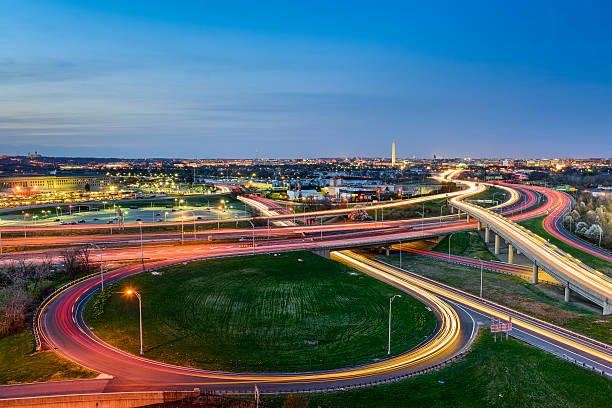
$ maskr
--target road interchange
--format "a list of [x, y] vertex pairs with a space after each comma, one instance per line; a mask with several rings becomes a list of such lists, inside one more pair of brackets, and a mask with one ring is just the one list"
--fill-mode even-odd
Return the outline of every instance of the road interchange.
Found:
[[[0, 387], [0, 398], [68, 393], [105, 392], [129, 389], [193, 389], [194, 384], [201, 388], [234, 391], [249, 390], [255, 384], [268, 390], [325, 389], [334, 386], [342, 387], [401, 376], [409, 372], [433, 366], [465, 351], [474, 335], [476, 324], [486, 324], [492, 315], [506, 320], [511, 316], [517, 328], [512, 335], [560, 356], [586, 364], [605, 375], [612, 375], [612, 357], [609, 346], [577, 334], [446, 286], [414, 274], [363, 257], [350, 251], [334, 252], [332, 257], [388, 282], [422, 300], [436, 311], [439, 323], [435, 333], [427, 341], [411, 351], [378, 364], [319, 373], [283, 374], [272, 376], [232, 373], [214, 373], [182, 367], [177, 367], [136, 357], [112, 347], [96, 338], [83, 321], [80, 313], [85, 302], [99, 288], [99, 277], [93, 276], [66, 289], [51, 299], [38, 316], [37, 324], [41, 334], [41, 344], [87, 366], [112, 375], [113, 379], [46, 384]], [[381, 235], [390, 243], [406, 240], [423, 238], [425, 227], [423, 220], [379, 223], [379, 229], [372, 230], [372, 224], [338, 228], [333, 226], [291, 226], [296, 231], [312, 233], [331, 232], [320, 240], [305, 237], [259, 241], [256, 248], [245, 248], [237, 244], [193, 245], [156, 247], [145, 266], [148, 270], [179, 262], [216, 257], [306, 249], [315, 250], [323, 248], [332, 250], [338, 246], [329, 242], [338, 241], [349, 247], [379, 243]], [[473, 229], [476, 223], [450, 217], [428, 220], [427, 230], [431, 237], [457, 230]], [[559, 207], [549, 201], [534, 209], [524, 211], [514, 194], [505, 210], [512, 219], [525, 219], [549, 213]], [[129, 266], [105, 273], [105, 280], [111, 282], [142, 271], [141, 266]], [[108, 248], [108, 251], [124, 252], [118, 259], [137, 259], [137, 248]], [[126, 371], [114, 372], [124, 360], [136, 365]], [[147, 373], [135, 375], [130, 374], [136, 366]], [[534, 200], [524, 190], [527, 201]], [[85, 349], [85, 355], [76, 351], [80, 348]], [[249, 230], [236, 230], [237, 235]], [[483, 189], [470, 187], [472, 192]], [[267, 231], [258, 231], [261, 236]], [[422, 229], [417, 229], [420, 221]]]

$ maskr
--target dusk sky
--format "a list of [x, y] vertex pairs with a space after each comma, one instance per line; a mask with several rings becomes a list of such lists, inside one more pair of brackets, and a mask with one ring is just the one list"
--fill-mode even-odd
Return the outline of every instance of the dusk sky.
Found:
[[301, 157], [390, 156], [391, 141], [396, 140], [398, 157], [559, 157], [612, 157], [612, 1], [413, 2], [253, 1], [56, 1], [0, 0], [0, 154], [22, 154], [35, 151], [45, 155], [113, 157]]

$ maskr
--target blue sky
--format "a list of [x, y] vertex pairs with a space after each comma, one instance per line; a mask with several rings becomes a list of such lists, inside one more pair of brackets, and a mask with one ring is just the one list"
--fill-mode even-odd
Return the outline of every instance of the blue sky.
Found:
[[399, 157], [501, 157], [612, 156], [612, 2], [517, 1], [513, 2], [362, 2], [120, 1], [58, 1], [0, 0], [0, 154], [17, 154], [35, 150], [50, 155], [149, 157], [286, 157], [389, 156], [391, 141], [396, 140]]

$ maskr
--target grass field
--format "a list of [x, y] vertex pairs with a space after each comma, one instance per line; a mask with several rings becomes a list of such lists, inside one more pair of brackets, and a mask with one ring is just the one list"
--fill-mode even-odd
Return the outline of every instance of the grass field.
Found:
[[334, 393], [296, 396], [263, 397], [264, 407], [348, 407], [352, 408], [371, 407], [417, 407], [444, 408], [500, 407], [504, 408], [533, 407], [547, 408], [570, 407], [598, 408], [611, 406], [612, 381], [576, 366], [514, 339], [494, 342], [488, 331], [482, 332], [474, 344], [473, 351], [463, 360], [439, 372], [425, 375], [397, 383], [359, 390]]
[[540, 217], [525, 221], [519, 223], [521, 225], [542, 237], [549, 240], [560, 249], [579, 259], [586, 264], [612, 277], [612, 264], [600, 258], [585, 252], [558, 239], [553, 236], [546, 231], [543, 226], [543, 221], [545, 217]]
[[[589, 336], [612, 345], [612, 316], [606, 316], [587, 314], [581, 309], [577, 308], [547, 294], [544, 289], [552, 289], [547, 285], [534, 285], [521, 278], [491, 272], [484, 270], [483, 293], [485, 298], [508, 306], [531, 315]], [[453, 264], [420, 256], [415, 254], [403, 253], [401, 267], [474, 294], [479, 294], [480, 284], [480, 269]], [[399, 266], [399, 254], [392, 254], [388, 257], [380, 256], [381, 260]]]
[[[119, 282], [107, 293], [123, 291], [130, 286], [142, 292], [145, 357], [178, 364], [211, 369], [242, 371], [297, 371], [336, 368], [367, 362], [386, 356], [388, 303], [389, 297], [399, 292], [394, 288], [336, 262], [305, 252], [203, 261], [162, 269], [162, 275], [142, 274]], [[97, 335], [114, 345], [133, 353], [138, 353], [138, 315], [137, 302], [120, 293], [114, 293], [106, 301], [98, 297], [88, 303], [84, 316]], [[424, 340], [435, 328], [435, 317], [422, 303], [408, 296], [395, 300], [393, 309], [392, 350], [394, 354], [405, 351]]]
[[[400, 220], [414, 218], [422, 218], [423, 204], [424, 206], [425, 218], [430, 217], [437, 217], [441, 215], [446, 215], [450, 214], [450, 208], [446, 205], [446, 199], [439, 199], [426, 202], [422, 204], [405, 206], [385, 209], [384, 212], [384, 220]], [[372, 217], [375, 218], [375, 212], [371, 210], [366, 212]], [[378, 220], [382, 220], [382, 211], [378, 209]]]
[[[509, 194], [505, 190], [493, 187], [489, 187], [481, 193], [475, 195], [468, 198], [468, 201], [475, 200], [495, 200], [500, 202], [498, 203], [502, 203], [508, 199]], [[490, 207], [498, 204], [495, 203], [484, 203], [476, 203], [480, 206], [485, 207]]]
[[498, 260], [496, 256], [489, 251], [486, 245], [477, 232], [471, 231], [462, 231], [453, 233], [447, 236], [435, 246], [432, 250], [438, 252], [448, 254], [449, 250], [449, 239], [450, 241], [450, 251], [452, 255], [456, 255], [494, 261]]
[[95, 378], [99, 373], [90, 370], [71, 362], [52, 352], [44, 352], [32, 354], [34, 346], [30, 330], [21, 333], [0, 339], [0, 384], [4, 384], [72, 379], [83, 378]]

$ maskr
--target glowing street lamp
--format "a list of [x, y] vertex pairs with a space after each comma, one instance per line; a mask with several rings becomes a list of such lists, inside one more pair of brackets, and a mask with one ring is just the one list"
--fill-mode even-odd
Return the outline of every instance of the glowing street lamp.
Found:
[[141, 295], [136, 291], [131, 289], [126, 291], [127, 296], [128, 295], [135, 294], [138, 299], [139, 305], [139, 318], [140, 338], [140, 354], [142, 355], [144, 354], [143, 349], [143, 344], [142, 323], [142, 316], [141, 299]]

